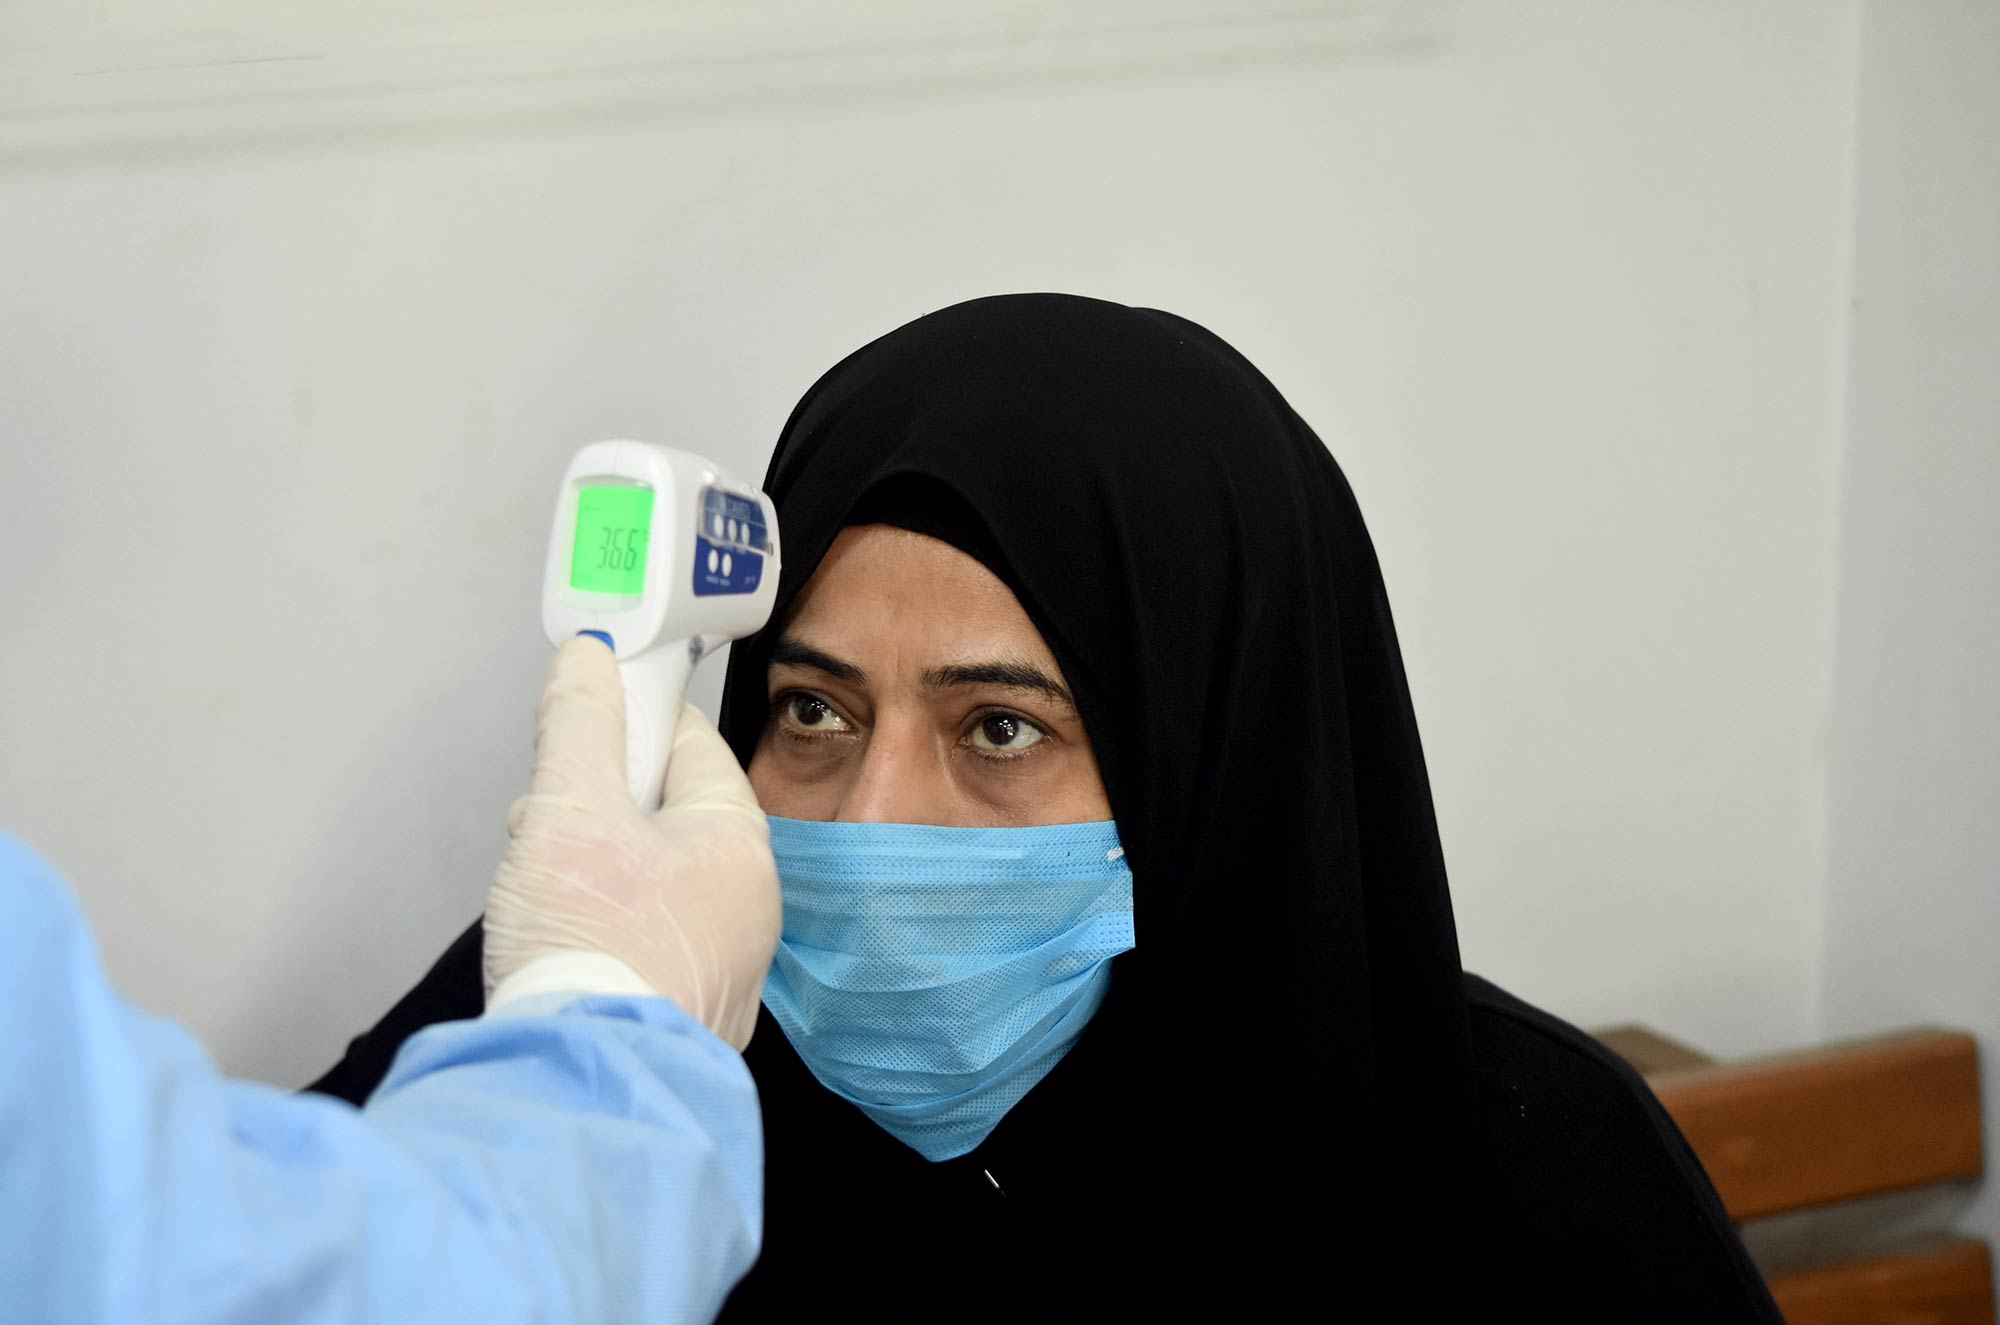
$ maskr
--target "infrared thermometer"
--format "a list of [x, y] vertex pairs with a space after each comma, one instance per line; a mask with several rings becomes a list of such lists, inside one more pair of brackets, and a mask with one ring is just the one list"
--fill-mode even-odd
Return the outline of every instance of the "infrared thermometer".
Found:
[[559, 490], [545, 568], [542, 621], [549, 641], [557, 646], [583, 632], [601, 637], [617, 658], [626, 691], [627, 780], [639, 809], [658, 809], [676, 721], [693, 667], [710, 651], [762, 628], [772, 610], [781, 563], [776, 508], [760, 490], [733, 478], [713, 462], [688, 452], [632, 440], [606, 440], [583, 446], [569, 463]]

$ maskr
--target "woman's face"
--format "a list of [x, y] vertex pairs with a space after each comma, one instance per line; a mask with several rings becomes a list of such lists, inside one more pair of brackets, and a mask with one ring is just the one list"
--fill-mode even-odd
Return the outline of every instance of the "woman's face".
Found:
[[771, 712], [749, 767], [749, 779], [767, 813], [805, 820], [1001, 827], [1101, 821], [1112, 817], [1092, 748], [1056, 660], [1011, 591], [978, 561], [939, 540], [885, 525], [844, 529], [789, 610], [767, 674]]

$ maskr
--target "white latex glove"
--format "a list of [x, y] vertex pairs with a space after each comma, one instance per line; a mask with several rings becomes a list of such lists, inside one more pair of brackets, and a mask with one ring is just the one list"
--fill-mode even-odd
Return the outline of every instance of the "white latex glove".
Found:
[[[538, 712], [534, 788], [509, 811], [510, 841], [489, 896], [485, 918], [484, 975], [491, 1007], [534, 975], [525, 968], [618, 971], [601, 957], [548, 961], [553, 954], [603, 954], [627, 967], [652, 990], [674, 1002], [740, 1051], [748, 1044], [781, 924], [780, 898], [765, 816], [731, 751], [701, 711], [683, 704], [670, 757], [662, 809], [650, 815], [636, 809], [626, 783], [624, 690], [612, 653], [601, 641], [579, 636], [557, 650]], [[544, 988], [598, 984], [575, 992], [646, 992], [609, 982], [542, 980]]]

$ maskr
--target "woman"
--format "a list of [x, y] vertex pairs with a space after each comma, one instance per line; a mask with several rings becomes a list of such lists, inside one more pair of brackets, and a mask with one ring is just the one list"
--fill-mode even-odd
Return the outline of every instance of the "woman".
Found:
[[[772, 627], [732, 649], [721, 725], [774, 821], [788, 927], [748, 1058], [762, 1094], [767, 1142], [765, 1251], [724, 1317], [761, 1320], [824, 1307], [886, 1319], [1300, 1313], [1360, 1319], [1778, 1320], [1699, 1164], [1636, 1075], [1589, 1038], [1462, 972], [1422, 751], [1377, 562], [1352, 494], [1323, 445], [1249, 362], [1202, 328], [1168, 314], [1045, 294], [978, 300], [922, 318], [849, 356], [806, 394], [781, 436], [766, 482], [783, 520], [788, 553]], [[477, 1010], [476, 929], [319, 1085], [362, 1096], [416, 1025]], [[1040, 916], [1020, 874], [977, 872], [971, 837], [907, 835], [910, 822], [1017, 834], [1039, 862], [1064, 830], [1108, 857], [1059, 875], [1063, 914]], [[922, 942], [947, 949], [931, 986], [838, 907], [841, 845], [855, 850], [854, 898], [923, 894]], [[1054, 953], [1047, 970], [982, 977], [982, 916], [999, 954]], [[884, 991], [909, 1000], [906, 1058], [880, 1016]]]

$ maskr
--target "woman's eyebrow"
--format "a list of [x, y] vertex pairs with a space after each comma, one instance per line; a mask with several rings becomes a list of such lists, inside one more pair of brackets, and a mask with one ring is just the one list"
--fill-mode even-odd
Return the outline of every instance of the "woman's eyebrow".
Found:
[[1037, 692], [1075, 709], [1075, 700], [1063, 685], [1031, 663], [1017, 660], [1000, 660], [989, 662], [947, 665], [930, 669], [923, 674], [923, 685], [932, 689], [969, 685], [990, 685]]
[[780, 637], [773, 647], [769, 660], [770, 666], [799, 666], [819, 671], [835, 679], [852, 684], [863, 684], [867, 680], [864, 671], [855, 665], [835, 658], [795, 637], [787, 635]]

